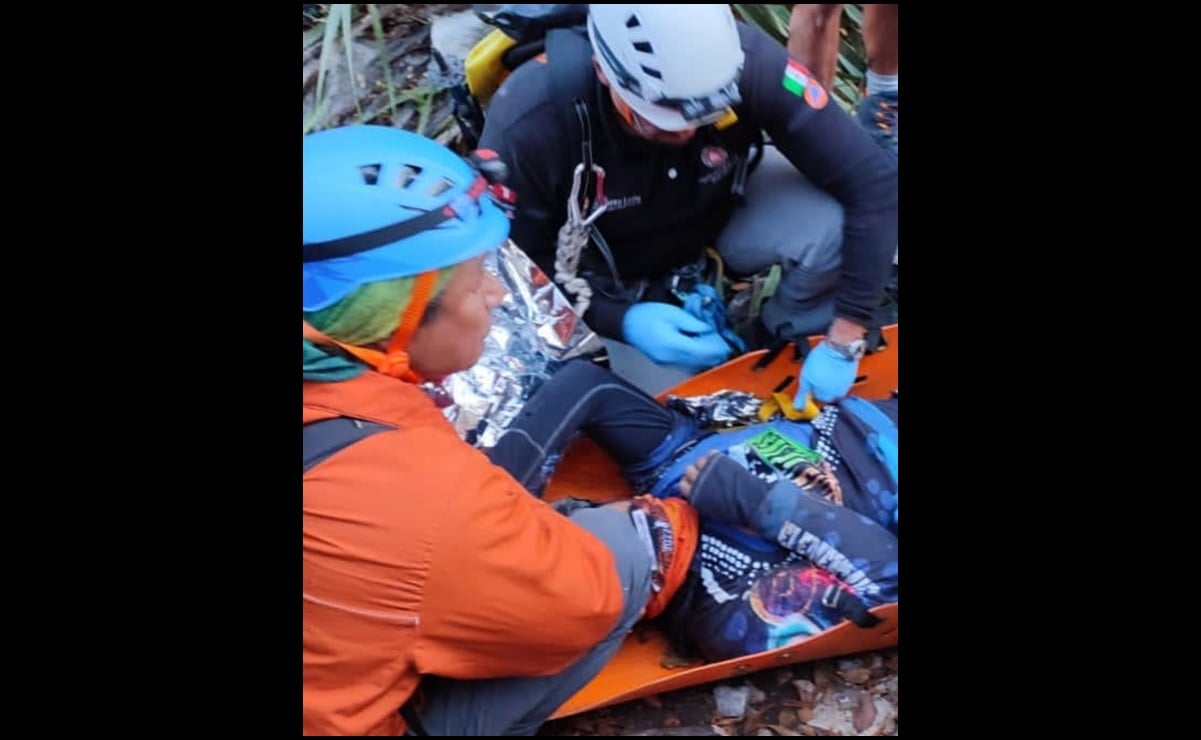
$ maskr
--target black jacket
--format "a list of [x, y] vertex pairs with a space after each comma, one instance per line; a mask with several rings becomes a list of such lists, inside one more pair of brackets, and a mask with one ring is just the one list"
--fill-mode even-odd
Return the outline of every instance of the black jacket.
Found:
[[[834, 196], [844, 207], [843, 269], [835, 300], [835, 314], [866, 325], [879, 303], [897, 241], [897, 162], [830, 98], [818, 109], [782, 84], [790, 61], [785, 48], [761, 31], [742, 23], [738, 24], [746, 61], [739, 84], [743, 102], [735, 110], [738, 122], [722, 130], [707, 125], [688, 143], [678, 148], [656, 144], [629, 135], [621, 129], [606, 88], [596, 78], [587, 52], [572, 55], [573, 69], [553, 85], [549, 67], [556, 61], [530, 61], [513, 72], [490, 101], [480, 146], [495, 150], [509, 166], [509, 185], [518, 196], [511, 238], [553, 279], [557, 234], [565, 220], [573, 172], [581, 158], [582, 131], [572, 111], [572, 97], [582, 97], [590, 110], [593, 158], [606, 172], [605, 191], [611, 206], [595, 223], [610, 246], [623, 281], [658, 276], [697, 259], [706, 246], [712, 246], [735, 206], [730, 187], [738, 164], [747, 157], [756, 127], [766, 132], [776, 147], [813, 182]], [[602, 336], [621, 338], [621, 322], [629, 303], [595, 290], [585, 321]], [[591, 247], [580, 264], [607, 273]], [[664, 300], [663, 295], [646, 295], [643, 299]]]

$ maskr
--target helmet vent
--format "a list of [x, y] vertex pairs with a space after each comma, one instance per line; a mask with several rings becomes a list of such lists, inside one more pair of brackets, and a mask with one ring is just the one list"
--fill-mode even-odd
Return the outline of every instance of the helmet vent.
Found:
[[407, 164], [402, 166], [398, 174], [396, 186], [400, 188], [406, 188], [415, 179], [421, 174], [422, 169], [414, 165]]
[[632, 14], [626, 19], [625, 26], [628, 28], [635, 28], [641, 26], [640, 22], [637, 16]]
[[365, 184], [370, 185], [376, 185], [378, 181], [379, 173], [382, 168], [382, 164], [373, 164], [360, 167], [360, 171], [363, 177]]
[[432, 198], [440, 195], [452, 187], [454, 183], [448, 179], [444, 177], [430, 188], [429, 194]]
[[653, 77], [657, 79], [663, 79], [662, 73], [658, 70], [650, 68], [642, 64], [641, 68], [643, 72], [649, 76]]
[[650, 42], [644, 41], [634, 42], [633, 46], [636, 50], [648, 54], [654, 54], [653, 48]]

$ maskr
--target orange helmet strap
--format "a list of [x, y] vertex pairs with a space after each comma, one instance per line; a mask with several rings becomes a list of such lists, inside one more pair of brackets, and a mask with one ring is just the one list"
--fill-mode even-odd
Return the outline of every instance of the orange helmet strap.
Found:
[[303, 336], [316, 343], [337, 345], [383, 374], [413, 383], [425, 382], [425, 378], [411, 368], [407, 346], [432, 298], [436, 284], [438, 270], [421, 273], [416, 279], [412, 297], [402, 312], [399, 325], [390, 342], [386, 352], [347, 344], [327, 336], [314, 328], [307, 321], [303, 321]]

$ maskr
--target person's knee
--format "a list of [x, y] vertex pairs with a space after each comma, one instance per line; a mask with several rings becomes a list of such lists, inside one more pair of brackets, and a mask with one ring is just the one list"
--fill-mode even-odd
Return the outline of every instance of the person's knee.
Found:
[[823, 228], [816, 228], [810, 231], [806, 239], [793, 244], [794, 253], [790, 254], [786, 253], [783, 266], [786, 271], [799, 270], [812, 274], [837, 273], [841, 267], [843, 238], [842, 213], [840, 208], [827, 214], [827, 221]]
[[837, 265], [843, 240], [844, 211], [838, 200], [811, 182], [774, 148], [768, 148], [761, 164], [748, 183], [746, 204], [735, 212], [717, 240], [717, 248], [732, 272], [751, 275], [778, 263], [786, 271], [796, 267], [817, 272], [833, 269]]
[[570, 519], [601, 540], [613, 555], [617, 574], [621, 582], [625, 601], [621, 616], [614, 628], [614, 632], [627, 631], [641, 618], [649, 595], [653, 565], [645, 546], [637, 534], [628, 512], [614, 507], [603, 506], [571, 512]]

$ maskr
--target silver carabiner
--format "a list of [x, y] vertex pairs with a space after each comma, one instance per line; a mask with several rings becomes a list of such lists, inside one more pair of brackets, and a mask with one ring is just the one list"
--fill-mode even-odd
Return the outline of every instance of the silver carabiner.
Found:
[[580, 209], [580, 188], [585, 164], [579, 163], [574, 171], [571, 192], [568, 207], [569, 219], [583, 229], [590, 225], [605, 212], [608, 206], [608, 202], [604, 195], [604, 184], [605, 172], [603, 168], [594, 163], [591, 168], [593, 173], [597, 175], [596, 197], [593, 203], [593, 209], [585, 218]]
[[582, 216], [579, 205], [579, 195], [581, 179], [581, 175], [584, 167], [583, 163], [579, 163], [575, 169], [573, 175], [573, 181], [568, 203], [568, 218], [571, 223], [578, 225], [582, 222]]

